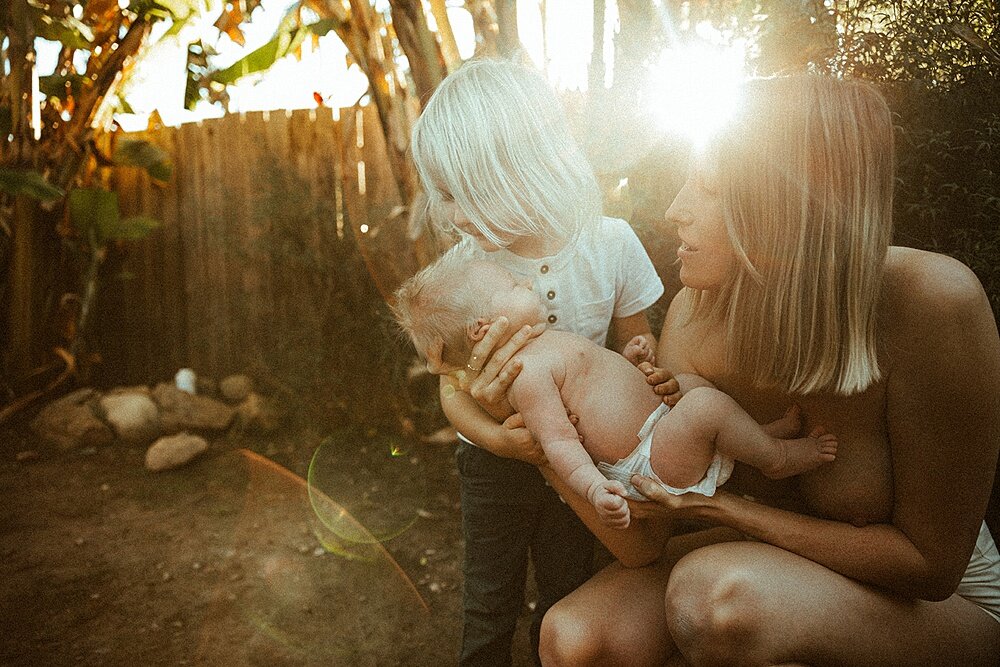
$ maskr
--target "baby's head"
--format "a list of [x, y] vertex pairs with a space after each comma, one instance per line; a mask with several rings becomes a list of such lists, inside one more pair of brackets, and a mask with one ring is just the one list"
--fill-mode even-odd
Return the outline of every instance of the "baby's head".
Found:
[[396, 292], [392, 311], [401, 328], [409, 335], [417, 351], [433, 373], [443, 374], [466, 367], [474, 343], [484, 336], [493, 322], [502, 315], [509, 320], [508, 337], [525, 325], [535, 325], [545, 317], [544, 306], [527, 282], [520, 281], [509, 272], [490, 262], [469, 259], [451, 251], [406, 281]]
[[[431, 218], [446, 229], [459, 229], [472, 234], [486, 250], [506, 247], [523, 236], [569, 239], [601, 215], [600, 191], [590, 165], [573, 138], [557, 94], [540, 73], [506, 60], [472, 59], [450, 75], [436, 88], [412, 130], [411, 152], [427, 198]], [[463, 221], [456, 225], [456, 215]]]

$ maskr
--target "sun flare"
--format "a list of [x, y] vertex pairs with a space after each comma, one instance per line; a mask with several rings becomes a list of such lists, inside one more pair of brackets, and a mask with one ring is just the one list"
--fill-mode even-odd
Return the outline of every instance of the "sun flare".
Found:
[[739, 102], [739, 85], [745, 77], [746, 52], [744, 43], [738, 42], [725, 46], [718, 46], [704, 42], [692, 42], [664, 50], [650, 76], [649, 86], [650, 94], [649, 102], [651, 110], [663, 131], [684, 134], [697, 147], [703, 146], [709, 136], [731, 116]]

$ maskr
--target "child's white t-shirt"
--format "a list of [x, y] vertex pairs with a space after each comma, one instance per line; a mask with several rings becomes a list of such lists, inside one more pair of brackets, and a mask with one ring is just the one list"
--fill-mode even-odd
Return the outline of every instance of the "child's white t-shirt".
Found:
[[542, 258], [524, 258], [504, 249], [491, 252], [483, 251], [473, 239], [464, 239], [455, 250], [474, 257], [491, 261], [520, 276], [531, 277], [534, 291], [540, 296], [547, 309], [547, 327], [572, 332], [585, 336], [600, 346], [605, 345], [611, 319], [628, 317], [644, 310], [657, 301], [664, 292], [664, 288], [644, 248], [630, 225], [622, 219], [602, 217], [592, 229], [584, 230], [555, 255]]

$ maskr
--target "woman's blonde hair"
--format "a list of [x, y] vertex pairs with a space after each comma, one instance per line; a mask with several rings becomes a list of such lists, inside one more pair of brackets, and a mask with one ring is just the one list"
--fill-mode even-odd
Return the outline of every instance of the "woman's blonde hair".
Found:
[[719, 290], [692, 293], [695, 318], [706, 315], [724, 323], [729, 366], [749, 375], [758, 386], [774, 386], [791, 393], [833, 392], [846, 395], [863, 391], [882, 377], [877, 358], [876, 309], [881, 293], [884, 263], [892, 233], [894, 152], [892, 114], [880, 93], [868, 83], [812, 75], [753, 80], [745, 84], [741, 111], [709, 146], [704, 158], [718, 170], [718, 186], [728, 235], [737, 255], [737, 269]]
[[445, 213], [443, 205], [453, 202], [490, 242], [505, 248], [518, 237], [535, 236], [570, 239], [601, 215], [600, 193], [591, 167], [572, 137], [559, 100], [552, 88], [539, 73], [508, 61], [482, 59], [467, 62], [440, 84], [413, 128], [411, 152], [426, 193], [432, 219], [447, 230], [453, 228], [453, 222]]
[[419, 355], [426, 358], [439, 339], [442, 344], [441, 354], [444, 361], [453, 365], [464, 365], [472, 345], [467, 335], [468, 328], [479, 317], [491, 317], [497, 314], [489, 312], [480, 290], [468, 280], [469, 267], [476, 262], [457, 249], [453, 248], [403, 283], [396, 291], [390, 309], [399, 326], [411, 339]]

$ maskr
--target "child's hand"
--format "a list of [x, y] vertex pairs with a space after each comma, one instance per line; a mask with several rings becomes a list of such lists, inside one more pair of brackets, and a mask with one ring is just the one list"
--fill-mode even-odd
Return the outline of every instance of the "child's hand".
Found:
[[604, 524], [617, 529], [624, 529], [628, 527], [630, 522], [630, 514], [629, 507], [625, 499], [626, 490], [622, 483], [614, 480], [606, 480], [593, 485], [587, 496], [597, 512], [599, 518]]
[[671, 407], [677, 404], [682, 396], [679, 383], [668, 370], [654, 367], [652, 363], [644, 362], [637, 366], [646, 376], [647, 383], [653, 387], [654, 393], [662, 397], [662, 402]]
[[629, 362], [638, 367], [640, 363], [647, 362], [651, 364], [655, 363], [655, 353], [647, 338], [638, 334], [628, 342], [622, 352], [622, 354]]

